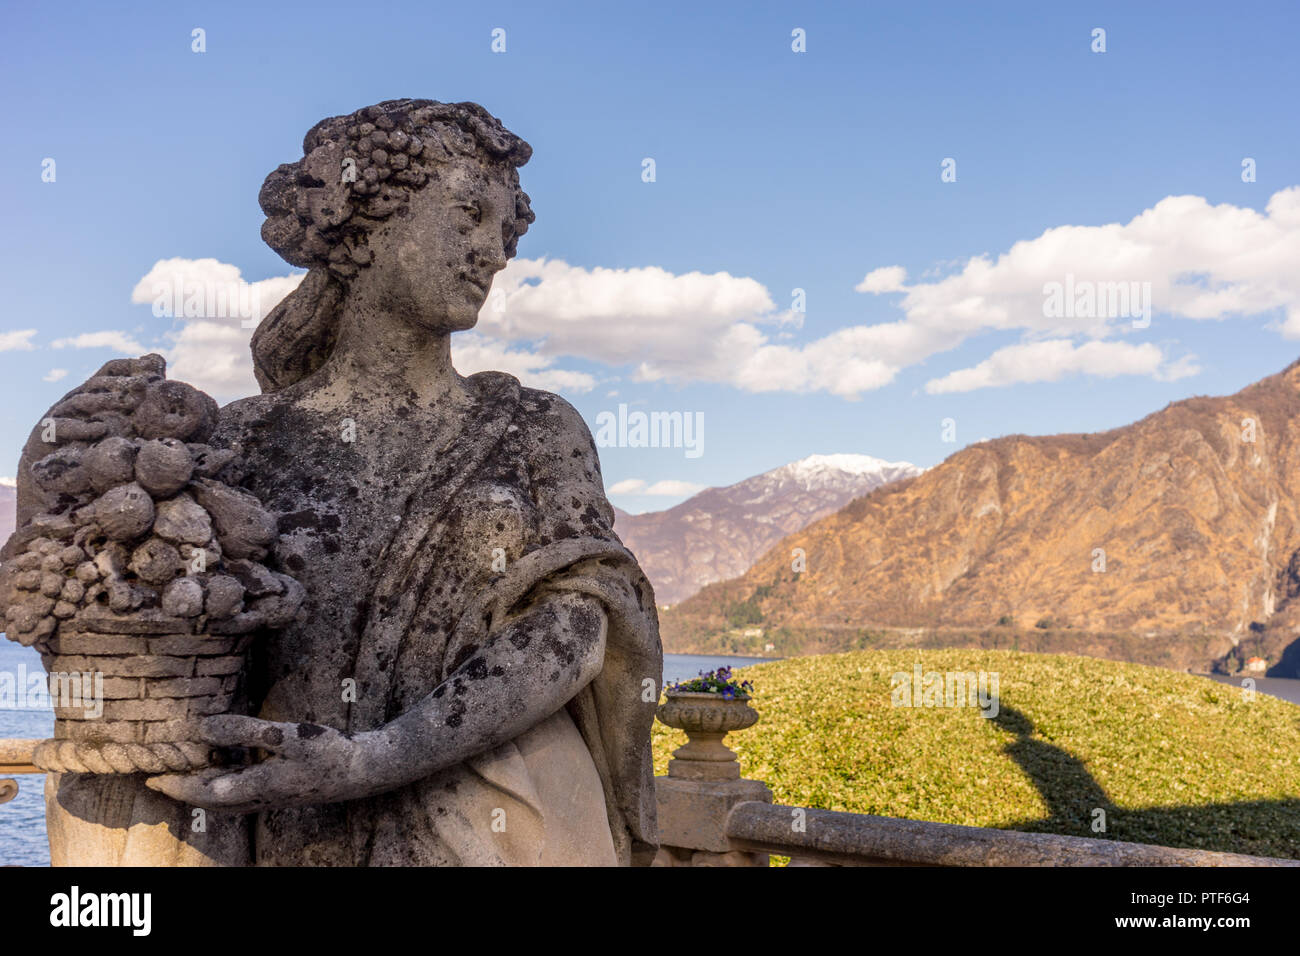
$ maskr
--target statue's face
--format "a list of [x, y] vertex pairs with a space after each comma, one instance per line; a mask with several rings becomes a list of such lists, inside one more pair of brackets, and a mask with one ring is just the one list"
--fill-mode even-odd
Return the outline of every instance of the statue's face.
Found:
[[369, 246], [374, 258], [357, 279], [370, 284], [387, 311], [421, 327], [440, 334], [472, 328], [490, 290], [493, 275], [507, 265], [506, 239], [514, 223], [515, 193], [504, 168], [482, 166], [471, 160], [439, 167], [439, 180], [432, 179], [412, 196], [405, 215], [395, 215], [370, 234]]

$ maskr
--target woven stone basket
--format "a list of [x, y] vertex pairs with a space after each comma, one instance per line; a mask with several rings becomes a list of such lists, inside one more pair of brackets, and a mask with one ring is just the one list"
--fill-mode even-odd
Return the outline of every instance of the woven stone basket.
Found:
[[[196, 633], [193, 620], [137, 612], [131, 615], [83, 614], [61, 625], [42, 657], [51, 678], [50, 692], [55, 708], [55, 737], [36, 746], [33, 762], [46, 771], [106, 774], [183, 772], [204, 768], [214, 763], [212, 747], [193, 738], [196, 719], [229, 712], [239, 687], [252, 635]], [[66, 684], [95, 692], [94, 700], [74, 699], [61, 692], [61, 674]]]

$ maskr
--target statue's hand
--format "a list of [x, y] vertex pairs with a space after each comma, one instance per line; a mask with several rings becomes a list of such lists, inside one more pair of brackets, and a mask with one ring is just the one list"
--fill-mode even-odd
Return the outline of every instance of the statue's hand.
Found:
[[365, 745], [335, 729], [314, 724], [273, 722], [250, 717], [231, 715], [207, 718], [200, 725], [200, 738], [216, 746], [257, 748], [272, 754], [257, 764], [234, 770], [211, 769], [192, 774], [173, 774], [151, 777], [146, 782], [147, 786], [186, 804], [227, 812], [250, 813], [291, 806], [329, 803], [358, 798], [374, 792], [376, 781], [365, 772]]

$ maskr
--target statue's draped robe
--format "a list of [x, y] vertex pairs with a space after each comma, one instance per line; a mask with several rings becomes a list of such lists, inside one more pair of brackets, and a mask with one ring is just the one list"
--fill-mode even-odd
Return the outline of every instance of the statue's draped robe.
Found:
[[[538, 611], [554, 594], [576, 593], [598, 602], [607, 620], [603, 669], [566, 706], [514, 740], [385, 794], [349, 802], [269, 811], [244, 819], [209, 813], [221, 836], [190, 835], [189, 811], [148, 790], [135, 793], [138, 813], [117, 808], [115, 826], [126, 824], [156, 862], [291, 865], [627, 864], [634, 844], [657, 842], [649, 737], [663, 664], [652, 588], [613, 531], [613, 512], [603, 495], [594, 445], [576, 413], [555, 396], [524, 388], [503, 372], [472, 375], [473, 408], [394, 501], [394, 529], [372, 563], [372, 584], [363, 594], [333, 595], [328, 581], [307, 572], [323, 539], [311, 522], [296, 517], [276, 553], [277, 563], [308, 585], [307, 615], [284, 632], [270, 636], [255, 657], [261, 704], [256, 715], [271, 720], [320, 722], [354, 733], [376, 729], [414, 707], [522, 613]], [[273, 475], [236, 410], [226, 437], [244, 442], [253, 465], [249, 488], [274, 509]], [[80, 782], [80, 813], [112, 791], [122, 805], [132, 784], [101, 779]], [[248, 414], [287, 428], [307, 426], [265, 411], [275, 396], [261, 396]], [[171, 812], [176, 824], [137, 832], [132, 825], [146, 810], [150, 820]], [[301, 656], [308, 647], [324, 659], [305, 666]], [[321, 629], [339, 626], [340, 633], [329, 641]], [[66, 811], [50, 801], [51, 819]], [[243, 833], [243, 861], [234, 833]], [[179, 836], [184, 846], [161, 845]], [[354, 609], [340, 626], [348, 601]]]

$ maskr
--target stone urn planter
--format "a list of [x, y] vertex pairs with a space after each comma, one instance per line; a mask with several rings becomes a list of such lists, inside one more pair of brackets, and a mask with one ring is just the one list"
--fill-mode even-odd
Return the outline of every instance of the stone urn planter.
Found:
[[669, 690], [665, 692], [666, 700], [658, 707], [657, 718], [668, 726], [686, 731], [688, 742], [674, 752], [669, 764], [669, 776], [680, 779], [711, 780], [734, 780], [740, 778], [740, 768], [735, 754], [723, 741], [727, 733], [747, 728], [758, 722], [759, 714], [749, 706], [750, 698], [747, 694], [725, 699], [720, 693]]

